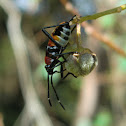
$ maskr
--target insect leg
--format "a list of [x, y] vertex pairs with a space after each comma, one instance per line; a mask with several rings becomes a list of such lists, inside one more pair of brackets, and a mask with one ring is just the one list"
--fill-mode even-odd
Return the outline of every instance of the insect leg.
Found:
[[67, 61], [62, 61], [64, 62], [60, 62], [60, 64], [59, 64], [54, 67], [52, 68], [54, 68], [60, 65], [61, 67], [60, 66], [60, 71], [54, 71], [55, 74], [56, 72], [59, 73], [61, 73], [61, 78], [63, 78], [63, 73], [66, 69], [63, 70], [63, 63]]
[[60, 62], [59, 60], [60, 63], [56, 65], [53, 67], [51, 68], [53, 69], [61, 65], [67, 61]]
[[[64, 79], [69, 75], [71, 74], [72, 75], [76, 78], [78, 77], [76, 76], [72, 73], [68, 72], [64, 78], [63, 75], [63, 71], [61, 74], [61, 78]], [[64, 60], [65, 63], [67, 61], [65, 57], [63, 56], [62, 56]], [[63, 70], [63, 68], [61, 68], [61, 72], [62, 70], [65, 71], [67, 69]], [[63, 67], [62, 65], [61, 67]], [[71, 53], [71, 52], [70, 51], [70, 53]]]
[[[63, 71], [65, 71], [67, 69], [63, 70], [63, 64], [61, 64], [61, 70], [60, 68], [61, 73], [61, 77], [63, 80]], [[62, 58], [65, 60], [62, 62], [66, 62], [67, 61], [65, 57], [62, 55]]]
[[59, 26], [63, 26], [68, 23], [64, 23], [62, 24], [61, 24], [50, 26], [45, 27], [41, 30], [51, 28]]
[[64, 73], [62, 72], [66, 70], [67, 69], [60, 71], [54, 71], [53, 74], [56, 73]]
[[71, 34], [73, 32], [76, 27], [76, 24], [71, 31]]
[[63, 78], [63, 64], [61, 64], [60, 73], [61, 71], [61, 78]]
[[51, 106], [52, 106], [50, 98], [49, 85], [49, 73], [48, 75], [48, 101], [50, 105]]
[[65, 109], [61, 102], [60, 101], [56, 91], [53, 85], [52, 76], [54, 75], [51, 75], [51, 84], [54, 91], [57, 99], [62, 108], [65, 110]]
[[61, 45], [55, 41], [49, 33], [43, 28], [42, 30], [47, 37], [52, 41], [54, 42], [57, 47], [61, 48]]
[[63, 56], [62, 56], [64, 60], [63, 62], [62, 62], [58, 60], [57, 59], [57, 63], [60, 63], [51, 68], [53, 69], [59, 66], [61, 66], [60, 69], [60, 71], [53, 71], [53, 75], [55, 73], [61, 73], [61, 78], [63, 78], [63, 73], [66, 69], [63, 70], [63, 63], [67, 62], [66, 61], [65, 57]]
[[60, 71], [54, 71], [53, 74], [56, 73], [61, 73], [61, 78], [63, 78], [63, 73], [66, 69], [63, 70], [63, 63], [67, 61], [62, 61], [64, 62], [59, 62], [61, 63], [53, 67], [53, 69], [59, 66], [61, 66]]
[[70, 54], [79, 53], [77, 52], [68, 52], [66, 53], [57, 54], [54, 56], [58, 56], [63, 57], [63, 55]]
[[[63, 76], [63, 72], [61, 78], [64, 79], [69, 75], [71, 74], [72, 75], [76, 78], [78, 77], [76, 76], [72, 73], [68, 72], [64, 78]], [[63, 56], [62, 56], [64, 60], [65, 63], [67, 61], [65, 57]], [[66, 70], [65, 68], [64, 72]]]
[[76, 78], [78, 77], [76, 76], [72, 73], [68, 72], [63, 78], [64, 79], [69, 75], [71, 74], [72, 75]]
[[76, 18], [76, 16], [75, 14], [70, 20], [69, 22], [73, 20], [75, 16]]
[[65, 60], [62, 62], [59, 61], [61, 66], [60, 70], [61, 76], [62, 79], [63, 77], [63, 73], [66, 69], [63, 70], [63, 63], [65, 63], [67, 61], [65, 57], [62, 55], [62, 58]]

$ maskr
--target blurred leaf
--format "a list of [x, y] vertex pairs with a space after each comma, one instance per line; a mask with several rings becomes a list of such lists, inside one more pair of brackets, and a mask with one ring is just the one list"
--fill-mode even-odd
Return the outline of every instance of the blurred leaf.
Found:
[[118, 65], [119, 70], [120, 70], [125, 73], [126, 73], [126, 59], [122, 57], [120, 57], [118, 58], [119, 66]]
[[96, 117], [96, 118], [94, 122], [94, 126], [112, 126], [112, 116], [108, 110], [103, 110], [101, 111], [100, 111]]

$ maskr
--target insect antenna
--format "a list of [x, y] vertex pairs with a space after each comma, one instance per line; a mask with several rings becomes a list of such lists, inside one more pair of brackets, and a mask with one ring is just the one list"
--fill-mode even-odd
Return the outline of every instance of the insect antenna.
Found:
[[65, 110], [65, 108], [64, 107], [60, 101], [56, 91], [54, 87], [52, 77], [54, 75], [51, 75], [51, 84], [56, 96], [57, 100], [63, 109]]

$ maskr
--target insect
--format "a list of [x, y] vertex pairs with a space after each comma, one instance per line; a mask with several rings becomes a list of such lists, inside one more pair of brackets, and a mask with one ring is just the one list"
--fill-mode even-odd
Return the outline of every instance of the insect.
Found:
[[[59, 73], [61, 74], [61, 78], [63, 78], [63, 71], [66, 71], [64, 70], [63, 69], [63, 65], [66, 61], [66, 58], [63, 56], [66, 54], [71, 54], [75, 52], [61, 53], [66, 49], [68, 42], [69, 44], [69, 39], [71, 34], [76, 27], [76, 26], [75, 24], [72, 28], [71, 23], [71, 21], [77, 16], [75, 16], [68, 22], [63, 22], [58, 25], [46, 27], [45, 26], [42, 30], [44, 33], [49, 39], [49, 40], [46, 50], [45, 63], [46, 63], [45, 67], [48, 74], [48, 99], [50, 106], [52, 106], [51, 100], [50, 99], [50, 95], [49, 88], [50, 78], [49, 76], [51, 76], [51, 84], [56, 96], [57, 100], [62, 107], [64, 109], [65, 109], [63, 105], [60, 101], [56, 91], [54, 87], [52, 78], [54, 73]], [[53, 31], [51, 35], [44, 29], [52, 28], [55, 27], [56, 27], [54, 31]], [[54, 71], [54, 68], [58, 67], [56, 66], [61, 66], [60, 71]], [[65, 77], [69, 75], [70, 74], [71, 74], [75, 77], [77, 77], [73, 75], [75, 74], [70, 73], [69, 71], [68, 73]], [[59, 59], [61, 57], [65, 60], [61, 62]]]

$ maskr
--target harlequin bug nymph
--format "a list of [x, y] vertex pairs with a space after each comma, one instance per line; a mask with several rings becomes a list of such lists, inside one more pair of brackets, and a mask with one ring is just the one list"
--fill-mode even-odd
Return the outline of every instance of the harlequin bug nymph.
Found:
[[[51, 76], [51, 84], [54, 91], [57, 99], [59, 103], [62, 107], [64, 109], [65, 109], [61, 102], [60, 101], [56, 91], [53, 85], [53, 81], [52, 78], [54, 73], [59, 73], [61, 74], [61, 78], [63, 78], [63, 65], [66, 61], [65, 57], [63, 56], [66, 54], [70, 54], [75, 52], [62, 53], [66, 48], [69, 41], [70, 36], [73, 30], [74, 30], [76, 26], [75, 24], [72, 28], [71, 23], [71, 22], [74, 18], [75, 16], [68, 22], [63, 22], [58, 25], [46, 27], [41, 30], [45, 33], [44, 34], [49, 38], [49, 40], [46, 50], [46, 54], [45, 59], [46, 67], [45, 65], [46, 70], [48, 73], [48, 99], [50, 106], [52, 106], [50, 98], [49, 87], [49, 76]], [[53, 31], [51, 35], [44, 29], [51, 28], [53, 27], [56, 27], [54, 31]], [[58, 67], [56, 66], [61, 66], [61, 67], [60, 71], [54, 71], [54, 68]], [[64, 60], [65, 61], [60, 61], [59, 59], [61, 56]], [[74, 76], [72, 73], [68, 73], [67, 75], [72, 74]]]

